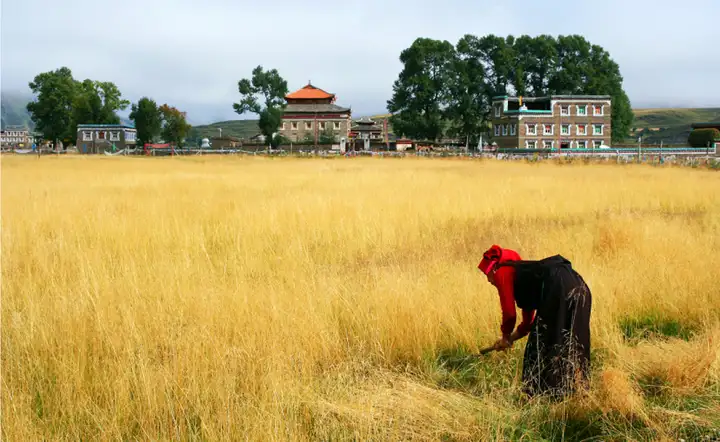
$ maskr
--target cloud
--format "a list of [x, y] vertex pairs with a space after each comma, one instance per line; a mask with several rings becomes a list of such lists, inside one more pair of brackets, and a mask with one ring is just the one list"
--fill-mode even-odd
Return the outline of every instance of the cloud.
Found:
[[352, 107], [354, 114], [384, 112], [400, 67], [399, 54], [419, 36], [448, 40], [454, 44], [463, 34], [580, 34], [605, 48], [620, 65], [626, 89], [634, 105], [663, 102], [675, 106], [720, 106], [720, 93], [716, 84], [720, 60], [715, 56], [720, 35], [716, 20], [720, 13], [720, 3], [713, 0], [688, 0], [683, 2], [607, 0], [601, 4], [571, 1], [455, 1], [375, 1], [345, 3], [323, 0], [302, 3], [285, 0], [259, 2], [220, 0], [127, 0], [119, 3], [100, 0], [75, 0], [66, 3], [47, 0], [5, 0], [2, 13], [2, 90], [27, 90], [27, 85], [37, 73], [68, 65], [77, 78], [90, 78], [115, 82], [126, 97], [134, 101], [145, 95], [187, 110], [193, 124], [240, 117], [232, 111], [232, 103], [238, 100], [237, 83], [258, 65], [278, 69], [293, 91], [309, 81], [338, 95], [338, 103]]

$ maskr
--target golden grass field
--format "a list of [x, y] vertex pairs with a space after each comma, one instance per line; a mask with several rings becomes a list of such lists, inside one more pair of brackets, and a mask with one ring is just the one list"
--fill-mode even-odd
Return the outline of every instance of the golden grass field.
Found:
[[[605, 440], [669, 440], [720, 437], [720, 386], [720, 175], [717, 171], [638, 165], [591, 165], [431, 159], [346, 159], [30, 157], [2, 157], [2, 440], [7, 441], [56, 440], [552, 440], [581, 440], [595, 436]], [[518, 391], [524, 339], [510, 351], [465, 360], [460, 357], [494, 342], [499, 336], [500, 309], [496, 291], [476, 268], [483, 251], [492, 244], [513, 248], [528, 260], [560, 253], [571, 261], [593, 290], [592, 335], [593, 369], [591, 390], [560, 403], [524, 399]]]

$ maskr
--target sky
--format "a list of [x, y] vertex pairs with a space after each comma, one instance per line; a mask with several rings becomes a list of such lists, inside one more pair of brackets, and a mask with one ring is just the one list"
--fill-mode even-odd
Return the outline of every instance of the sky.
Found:
[[67, 65], [75, 78], [114, 82], [126, 98], [135, 102], [144, 95], [186, 111], [191, 125], [255, 116], [236, 114], [231, 105], [239, 100], [237, 81], [250, 77], [255, 66], [278, 70], [292, 92], [309, 83], [337, 95], [337, 104], [350, 107], [354, 116], [386, 113], [386, 104], [392, 93], [392, 85], [402, 68], [398, 55], [418, 37], [446, 40], [454, 44], [464, 35], [559, 35], [578, 34], [607, 50], [620, 67], [625, 89], [634, 107], [720, 107], [720, 0], [605, 0], [599, 1], [547, 0], [463, 1], [389, 0], [339, 1], [241, 0], [1, 0], [0, 88], [4, 92], [30, 92], [28, 85], [35, 75]]

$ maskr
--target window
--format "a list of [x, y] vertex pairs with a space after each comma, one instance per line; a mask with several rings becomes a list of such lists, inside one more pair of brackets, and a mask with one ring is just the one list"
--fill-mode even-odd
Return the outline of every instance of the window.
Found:
[[319, 127], [320, 130], [324, 130], [325, 128], [325, 122], [320, 122], [318, 123]]
[[545, 135], [553, 135], [553, 133], [554, 125], [550, 124], [545, 124], [543, 130], [544, 128], [543, 133]]
[[305, 124], [305, 129], [307, 130], [311, 130], [312, 128], [312, 122], [308, 121], [306, 121]]
[[83, 131], [82, 136], [82, 140], [85, 141], [91, 141], [92, 139], [92, 132], [90, 131]]
[[584, 141], [577, 141], [577, 148], [584, 149], [588, 148], [587, 147], [587, 142], [583, 140]]
[[566, 124], [563, 124], [561, 127], [561, 135], [569, 135], [570, 133], [570, 125]]
[[600, 148], [601, 144], [602, 146], [602, 141], [598, 140], [594, 140], [593, 143], [593, 148]]
[[570, 106], [568, 105], [561, 105], [561, 116], [569, 116], [570, 114]]
[[531, 149], [536, 149], [537, 147], [537, 142], [534, 140], [526, 140], [526, 148]]
[[510, 125], [510, 134], [511, 136], [515, 136], [516, 134], [516, 123], [515, 125], [514, 123]]
[[586, 116], [587, 114], [587, 105], [577, 105], [576, 107], [577, 111], [577, 115], [582, 116]]
[[502, 106], [501, 104], [496, 104], [495, 107], [495, 115], [496, 117], [500, 117], [501, 116]]
[[499, 136], [500, 134], [500, 125], [497, 125], [497, 123], [494, 127], [494, 134], [495, 136]]
[[508, 124], [504, 124], [503, 126], [502, 124], [502, 134], [503, 136], [507, 136], [508, 134]]
[[293, 130], [297, 130], [298, 128], [298, 124], [297, 122], [293, 122], [291, 123], [291, 127]]
[[333, 122], [333, 127], [335, 130], [339, 130], [340, 128], [340, 122]]
[[283, 122], [281, 128], [282, 126], [282, 130], [286, 130], [286, 124], [287, 123]]
[[110, 135], [110, 141], [120, 141], [120, 132], [116, 131], [114, 131], [109, 133]]
[[577, 130], [577, 135], [587, 135], [587, 125], [578, 125], [576, 126]]
[[526, 126], [527, 130], [527, 135], [537, 135], [537, 126], [536, 124], [532, 124], [532, 125], [529, 124]]
[[601, 124], [594, 124], [593, 127], [593, 135], [603, 135], [603, 125]]
[[543, 140], [543, 148], [548, 149], [552, 149], [554, 144], [554, 141], [549, 141], [545, 140], [544, 142]]
[[128, 142], [137, 140], [136, 139], [136, 132], [128, 131], [126, 131], [125, 134], [125, 140]]
[[604, 106], [599, 104], [595, 104], [597, 105], [593, 105], [593, 115], [596, 116], [603, 116]]
[[106, 138], [105, 133], [104, 131], [99, 131], [98, 134], [98, 139], [104, 139]]

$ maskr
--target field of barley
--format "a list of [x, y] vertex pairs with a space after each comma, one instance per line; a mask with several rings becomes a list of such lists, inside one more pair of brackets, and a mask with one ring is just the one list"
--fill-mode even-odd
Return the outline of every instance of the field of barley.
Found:
[[[361, 440], [700, 440], [720, 437], [720, 173], [710, 170], [639, 165], [529, 163], [450, 159], [114, 158], [68, 157], [2, 157], [2, 439], [9, 441], [60, 440], [247, 440], [270, 441]], [[476, 267], [484, 250], [493, 244], [515, 249], [528, 260], [559, 253], [569, 259], [593, 290], [591, 390], [559, 403], [525, 399], [518, 390], [524, 339], [507, 352], [476, 358], [467, 356], [499, 338], [500, 308], [497, 293]]]

